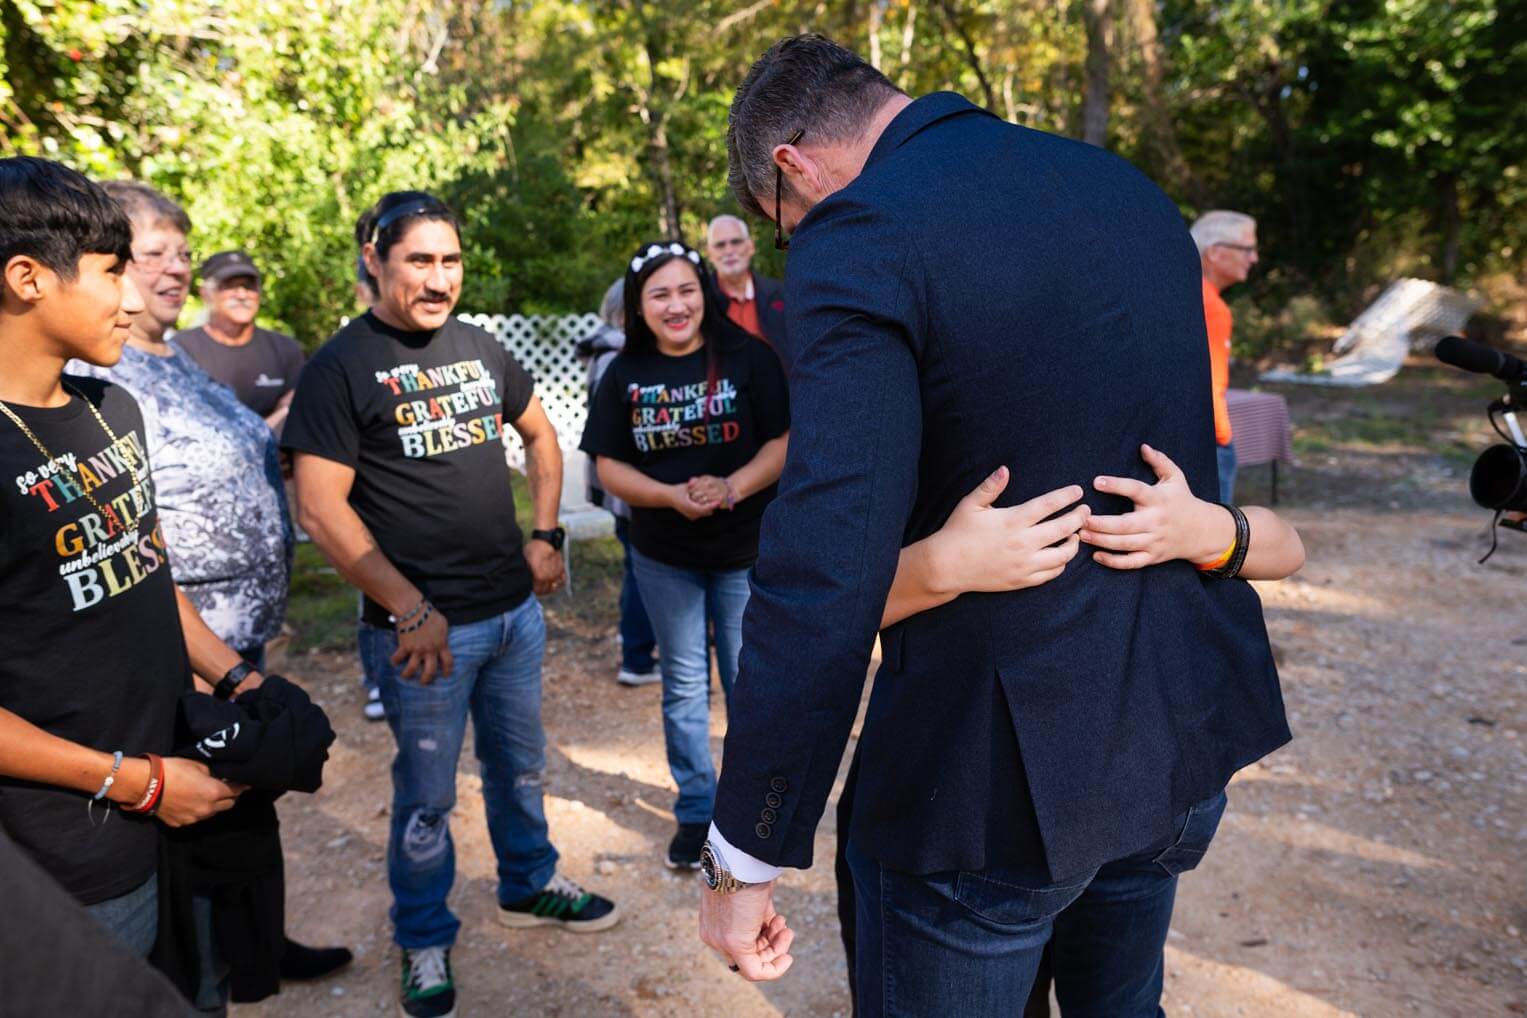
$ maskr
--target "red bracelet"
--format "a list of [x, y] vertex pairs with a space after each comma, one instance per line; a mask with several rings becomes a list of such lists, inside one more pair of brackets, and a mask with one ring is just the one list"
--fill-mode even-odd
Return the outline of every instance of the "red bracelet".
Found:
[[120, 807], [123, 812], [146, 814], [152, 815], [156, 809], [162, 796], [164, 784], [163, 775], [163, 761], [158, 755], [149, 753], [142, 756], [150, 765], [150, 778], [143, 795], [139, 801], [129, 806]]

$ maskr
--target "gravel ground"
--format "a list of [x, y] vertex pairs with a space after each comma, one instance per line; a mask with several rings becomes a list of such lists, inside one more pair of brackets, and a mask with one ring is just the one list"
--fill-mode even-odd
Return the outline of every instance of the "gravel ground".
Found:
[[[1459, 447], [1479, 442], [1479, 390], [1423, 374], [1374, 396], [1287, 391], [1296, 419], [1316, 427], [1333, 414], [1399, 424], [1301, 442], [1301, 467], [1284, 477], [1285, 511], [1306, 538], [1310, 563], [1295, 579], [1261, 586], [1295, 737], [1291, 745], [1237, 776], [1220, 836], [1200, 869], [1183, 879], [1167, 955], [1167, 1011], [1202, 1016], [1527, 1015], [1527, 795], [1522, 777], [1527, 768], [1527, 632], [1517, 605], [1527, 588], [1527, 536], [1504, 534], [1500, 553], [1480, 567], [1485, 517], [1465, 501]], [[464, 751], [455, 819], [458, 877], [451, 901], [465, 924], [455, 957], [461, 1015], [835, 1015], [848, 1011], [830, 865], [789, 878], [781, 890], [781, 909], [798, 929], [796, 967], [782, 982], [765, 987], [746, 985], [701, 949], [694, 935], [695, 885], [662, 867], [672, 793], [663, 755], [657, 688], [618, 688], [608, 593], [584, 605], [553, 598], [544, 708], [549, 737], [548, 814], [566, 873], [621, 902], [625, 921], [612, 932], [580, 938], [557, 931], [509, 932], [493, 922], [493, 860], [485, 832], [475, 765]], [[289, 988], [263, 1005], [234, 1008], [236, 1016], [395, 1014], [398, 957], [390, 942], [384, 864], [392, 741], [384, 726], [363, 722], [356, 664], [349, 654], [312, 654], [287, 662], [328, 708], [340, 733], [321, 793], [284, 800], [289, 930], [304, 942], [352, 944], [358, 961], [334, 980]], [[1249, 502], [1265, 497], [1265, 481], [1252, 470], [1241, 493]], [[817, 840], [817, 859], [831, 859], [831, 808]], [[712, 716], [718, 754], [725, 718]]]

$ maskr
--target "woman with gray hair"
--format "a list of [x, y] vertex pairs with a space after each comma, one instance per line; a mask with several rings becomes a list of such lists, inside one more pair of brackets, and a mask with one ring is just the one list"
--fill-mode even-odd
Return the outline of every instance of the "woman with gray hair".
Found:
[[[631, 687], [655, 683], [661, 679], [655, 663], [656, 638], [641, 598], [632, 565], [630, 539], [630, 510], [627, 504], [600, 487], [592, 457], [586, 465], [586, 490], [590, 503], [606, 508], [615, 518], [615, 532], [623, 548], [623, 577], [619, 603], [620, 615], [618, 632], [621, 646], [621, 664], [616, 678], [620, 684]], [[610, 362], [624, 347], [624, 277], [620, 277], [608, 288], [601, 303], [599, 314], [603, 324], [594, 332], [578, 342], [575, 352], [588, 371], [587, 389], [590, 402]]]

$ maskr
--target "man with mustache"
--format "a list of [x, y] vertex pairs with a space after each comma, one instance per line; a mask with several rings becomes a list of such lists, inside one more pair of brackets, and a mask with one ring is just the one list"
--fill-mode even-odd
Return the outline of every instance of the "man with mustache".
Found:
[[305, 359], [301, 346], [290, 336], [255, 326], [261, 305], [263, 277], [249, 255], [242, 251], [225, 251], [213, 255], [200, 266], [201, 294], [210, 314], [204, 326], [177, 333], [172, 341], [212, 377], [233, 389], [241, 403], [262, 417], [278, 434], [284, 421]]
[[[488, 832], [498, 861], [495, 918], [512, 930], [548, 926], [579, 933], [608, 929], [619, 920], [617, 905], [559, 874], [544, 809], [545, 734], [541, 721], [542, 666], [547, 628], [536, 596], [557, 590], [565, 580], [557, 519], [563, 466], [557, 436], [526, 372], [495, 337], [453, 316], [464, 278], [462, 243], [454, 212], [427, 192], [385, 194], [356, 228], [377, 301], [328, 340], [305, 368], [282, 440], [293, 452], [300, 523], [339, 572], [365, 594], [357, 644], [368, 681], [376, 686], [396, 743], [388, 863], [395, 940], [402, 950], [401, 1008], [409, 1018], [445, 1018], [455, 1013], [456, 990], [449, 956], [461, 923], [446, 904], [456, 871], [450, 818], [456, 799], [457, 763], [471, 717]], [[503, 435], [511, 428], [523, 439], [533, 514], [528, 540], [517, 522]]]

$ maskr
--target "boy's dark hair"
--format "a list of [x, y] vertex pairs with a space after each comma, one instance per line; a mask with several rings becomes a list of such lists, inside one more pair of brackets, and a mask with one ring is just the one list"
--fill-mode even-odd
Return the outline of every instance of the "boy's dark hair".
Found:
[[34, 258], [68, 282], [76, 278], [80, 259], [84, 254], [114, 254], [124, 266], [131, 258], [132, 226], [123, 210], [102, 188], [79, 173], [56, 162], [32, 157], [0, 158], [0, 269], [18, 254]]
[[[860, 136], [876, 111], [889, 99], [902, 93], [888, 78], [853, 52], [814, 32], [777, 41], [751, 68], [733, 98], [728, 119], [729, 186], [748, 213], [766, 218], [762, 204], [774, 201], [775, 166], [771, 152], [801, 130], [806, 141], [847, 141]], [[788, 180], [784, 197], [790, 197]]]
[[169, 225], [188, 235], [192, 229], [192, 223], [188, 215], [180, 205], [152, 187], [139, 181], [119, 179], [102, 182], [101, 186], [124, 210], [132, 222], [151, 228], [160, 225]]
[[[460, 226], [454, 213], [444, 202], [424, 191], [399, 191], [386, 194], [360, 218], [356, 225], [357, 245], [374, 244], [379, 257], [385, 260], [391, 247], [402, 238], [413, 223], [420, 221], [440, 221], [449, 223], [459, 234]], [[371, 288], [375, 291], [374, 281]]]

